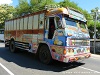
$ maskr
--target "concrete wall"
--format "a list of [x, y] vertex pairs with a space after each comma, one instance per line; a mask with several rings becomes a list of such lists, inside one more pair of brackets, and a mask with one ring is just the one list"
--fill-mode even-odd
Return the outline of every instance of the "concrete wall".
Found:
[[[100, 52], [100, 39], [96, 39], [95, 50], [96, 53]], [[90, 39], [90, 52], [93, 53], [94, 53], [94, 39]]]

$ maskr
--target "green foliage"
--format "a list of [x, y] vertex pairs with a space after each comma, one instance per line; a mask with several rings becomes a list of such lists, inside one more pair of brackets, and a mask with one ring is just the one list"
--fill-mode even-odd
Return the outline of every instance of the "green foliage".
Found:
[[[40, 7], [43, 7], [42, 10], [45, 8], [43, 6], [55, 3], [54, 0], [30, 0], [30, 6], [33, 7], [40, 6], [38, 7], [38, 10], [41, 9]], [[37, 8], [35, 8], [33, 9], [37, 9]]]
[[4, 21], [10, 19], [14, 18], [13, 17], [13, 16], [15, 9], [13, 6], [10, 6], [6, 4], [2, 5], [0, 5], [0, 29], [4, 28]]
[[[96, 17], [97, 16], [96, 25], [96, 29], [99, 31], [95, 32], [98, 34], [96, 35], [100, 34], [100, 20], [99, 22], [100, 18], [100, 12], [98, 10], [100, 9], [97, 7], [91, 10], [92, 21], [91, 19], [88, 25], [90, 25], [87, 27], [91, 30], [90, 31], [94, 32], [94, 28], [95, 22], [94, 24]], [[95, 33], [90, 33], [90, 35], [93, 35]], [[97, 15], [96, 14], [97, 12]], [[100, 37], [99, 36], [99, 38], [100, 38]]]
[[30, 13], [36, 12], [44, 9], [44, 6], [50, 4], [54, 4], [55, 3], [54, 0], [29, 0], [29, 2], [26, 0], [19, 0], [19, 4], [16, 8], [16, 12], [15, 16], [20, 16]]
[[30, 11], [30, 7], [27, 0], [19, 0], [19, 5], [14, 9], [16, 9], [16, 13], [13, 15], [16, 17], [24, 15], [29, 13]]
[[30, 10], [31, 14], [33, 12], [39, 11], [39, 7], [41, 6], [39, 6], [41, 1], [37, 0], [30, 0], [30, 4], [31, 12]]
[[77, 9], [82, 9], [80, 8], [79, 8], [77, 4], [73, 2], [70, 2], [70, 0], [65, 0], [61, 2], [58, 4], [64, 7], [71, 7]]

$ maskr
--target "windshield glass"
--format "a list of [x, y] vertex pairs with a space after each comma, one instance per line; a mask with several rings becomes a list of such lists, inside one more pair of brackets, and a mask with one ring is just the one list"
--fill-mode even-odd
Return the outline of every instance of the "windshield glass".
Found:
[[74, 20], [70, 18], [65, 17], [66, 25], [74, 26], [77, 27], [77, 25], [75, 21], [76, 20]]

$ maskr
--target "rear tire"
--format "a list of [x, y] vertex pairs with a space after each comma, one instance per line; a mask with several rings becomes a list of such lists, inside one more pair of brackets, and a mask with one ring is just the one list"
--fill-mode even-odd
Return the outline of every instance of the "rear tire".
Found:
[[50, 64], [52, 61], [51, 53], [50, 52], [49, 48], [45, 45], [44, 45], [40, 48], [39, 53], [39, 58], [42, 63], [46, 64]]
[[10, 51], [14, 53], [16, 52], [16, 49], [14, 40], [11, 40], [9, 46]]

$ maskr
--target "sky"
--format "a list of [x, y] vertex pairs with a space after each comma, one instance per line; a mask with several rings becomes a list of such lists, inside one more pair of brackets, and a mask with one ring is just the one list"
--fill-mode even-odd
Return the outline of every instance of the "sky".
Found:
[[[87, 10], [90, 14], [91, 9], [95, 9], [93, 8], [98, 7], [100, 8], [100, 0], [69, 0], [75, 2], [77, 5], [78, 3], [78, 6], [85, 10]], [[17, 6], [18, 4], [18, 0], [0, 0], [0, 4], [11, 4], [9, 5]], [[64, 1], [62, 0], [54, 0], [57, 2]]]

